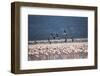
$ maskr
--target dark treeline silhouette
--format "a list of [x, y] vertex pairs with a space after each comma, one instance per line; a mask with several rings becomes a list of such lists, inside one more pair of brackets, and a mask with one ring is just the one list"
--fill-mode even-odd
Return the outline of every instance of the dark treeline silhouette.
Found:
[[[50, 33], [48, 40], [48, 41], [51, 45], [51, 41], [49, 40], [53, 39], [57, 39], [64, 38], [66, 40], [63, 42], [67, 42], [68, 36], [67, 31], [65, 29], [60, 37], [60, 34], [58, 33]], [[72, 40], [73, 43], [74, 39], [73, 37], [72, 37], [69, 38]]]

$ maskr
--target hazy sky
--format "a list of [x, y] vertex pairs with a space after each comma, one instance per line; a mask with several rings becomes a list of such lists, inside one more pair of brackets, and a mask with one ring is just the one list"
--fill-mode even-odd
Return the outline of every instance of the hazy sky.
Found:
[[52, 33], [58, 33], [61, 38], [63, 38], [63, 32], [65, 29], [67, 33], [69, 38], [71, 37], [78, 38], [87, 38], [88, 34], [87, 35], [88, 27], [88, 18], [86, 17], [79, 17], [63, 16], [52, 16], [36, 15], [28, 15], [28, 40], [47, 40], [51, 32]]

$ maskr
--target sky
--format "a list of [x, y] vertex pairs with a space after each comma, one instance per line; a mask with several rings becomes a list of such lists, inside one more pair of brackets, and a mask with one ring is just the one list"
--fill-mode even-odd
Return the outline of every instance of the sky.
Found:
[[66, 16], [53, 16], [47, 15], [49, 16], [43, 15], [28, 15], [28, 39], [29, 41], [36, 40], [47, 40], [50, 36], [51, 33], [55, 34], [57, 33], [62, 40], [64, 32], [65, 29], [68, 37], [68, 38], [72, 38], [70, 37], [77, 38], [87, 38], [88, 36], [88, 18], [86, 17], [82, 17]]

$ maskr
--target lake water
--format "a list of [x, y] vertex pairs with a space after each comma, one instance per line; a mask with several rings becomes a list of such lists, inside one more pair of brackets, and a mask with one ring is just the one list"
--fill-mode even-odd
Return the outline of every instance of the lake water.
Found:
[[51, 33], [55, 36], [57, 34], [61, 40], [62, 39], [64, 38], [64, 31], [66, 32], [67, 36], [67, 38], [72, 38], [70, 37], [77, 38], [87, 38], [88, 36], [88, 18], [86, 17], [82, 17], [66, 16], [54, 16], [38, 15], [28, 15], [28, 41], [41, 40], [47, 40], [48, 38], [52, 39], [51, 35], [50, 37]]

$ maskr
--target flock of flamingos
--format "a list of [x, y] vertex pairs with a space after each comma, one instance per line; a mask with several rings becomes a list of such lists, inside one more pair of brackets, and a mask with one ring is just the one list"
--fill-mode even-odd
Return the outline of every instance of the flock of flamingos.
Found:
[[30, 44], [28, 47], [28, 59], [29, 61], [34, 60], [50, 60], [65, 59], [81, 59], [89, 57], [88, 56], [88, 52], [87, 49], [88, 51], [88, 46], [87, 42], [73, 42], [69, 43], [56, 43], [48, 44], [50, 43], [44, 44], [45, 43], [41, 44], [43, 43], [39, 44], [40, 43], [36, 44]]

